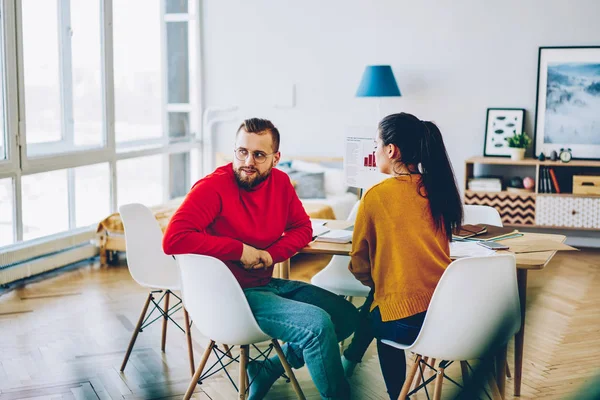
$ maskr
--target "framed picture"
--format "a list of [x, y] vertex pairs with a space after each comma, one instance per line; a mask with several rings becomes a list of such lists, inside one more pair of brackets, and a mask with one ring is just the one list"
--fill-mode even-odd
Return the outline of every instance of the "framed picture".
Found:
[[516, 133], [519, 134], [523, 132], [525, 119], [525, 110], [516, 108], [488, 108], [487, 111], [485, 138], [484, 143], [484, 156], [498, 156], [509, 157], [510, 153], [508, 145], [507, 138], [512, 136]]
[[547, 156], [554, 150], [559, 154], [561, 148], [570, 148], [574, 159], [600, 159], [600, 46], [594, 47], [539, 47], [537, 93], [534, 143], [536, 157], [542, 152]]

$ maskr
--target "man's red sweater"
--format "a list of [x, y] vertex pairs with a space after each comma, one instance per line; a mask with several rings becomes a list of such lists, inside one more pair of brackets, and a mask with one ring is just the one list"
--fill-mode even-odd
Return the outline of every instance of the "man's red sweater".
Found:
[[256, 187], [249, 191], [238, 187], [231, 163], [217, 169], [211, 174], [198, 181], [192, 188], [179, 208], [172, 217], [166, 230], [163, 241], [163, 252], [173, 255], [193, 253], [215, 257], [225, 262], [243, 288], [266, 285], [271, 280], [273, 268], [253, 270], [245, 270], [240, 263], [244, 244], [268, 251], [275, 263], [284, 261], [308, 244], [312, 237], [311, 223], [287, 175], [278, 169], [272, 169], [270, 176]]

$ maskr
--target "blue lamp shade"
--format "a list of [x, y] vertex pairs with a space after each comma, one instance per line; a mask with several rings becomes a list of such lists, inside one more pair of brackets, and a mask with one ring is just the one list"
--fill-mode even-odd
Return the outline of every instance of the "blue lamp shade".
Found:
[[387, 65], [378, 65], [376, 66], [367, 66], [363, 74], [361, 82], [356, 94], [357, 97], [399, 97], [401, 94], [392, 71], [391, 66]]

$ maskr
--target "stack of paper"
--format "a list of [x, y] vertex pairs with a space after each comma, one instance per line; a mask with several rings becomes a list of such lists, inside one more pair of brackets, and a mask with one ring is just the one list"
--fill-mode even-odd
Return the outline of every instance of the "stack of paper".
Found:
[[335, 229], [323, 234], [316, 237], [315, 241], [319, 242], [343, 243], [347, 243], [351, 242], [353, 233], [352, 231], [346, 230]]

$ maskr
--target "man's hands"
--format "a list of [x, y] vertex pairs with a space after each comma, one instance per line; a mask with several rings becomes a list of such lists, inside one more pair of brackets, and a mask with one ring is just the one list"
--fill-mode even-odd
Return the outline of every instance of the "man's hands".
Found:
[[264, 268], [265, 269], [273, 265], [273, 261], [271, 256], [268, 252], [264, 250], [260, 250], [246, 244], [243, 244], [243, 252], [240, 261], [242, 264], [243, 268], [247, 270]]

